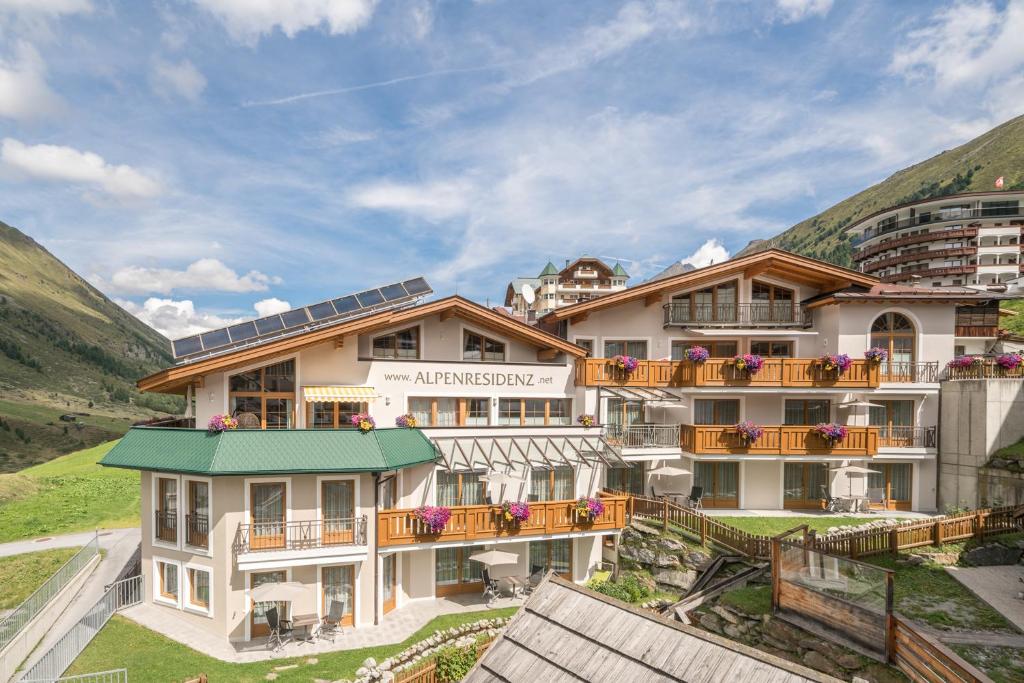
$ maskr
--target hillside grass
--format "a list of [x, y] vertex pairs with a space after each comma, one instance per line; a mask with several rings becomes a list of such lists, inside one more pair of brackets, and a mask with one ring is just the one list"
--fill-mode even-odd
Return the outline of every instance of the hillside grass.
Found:
[[140, 478], [138, 472], [102, 467], [96, 463], [117, 442], [109, 442], [99, 446], [79, 451], [15, 473], [0, 475], [0, 542], [5, 542], [101, 528], [120, 528], [138, 526], [140, 510]]
[[765, 536], [774, 536], [804, 524], [808, 525], [810, 529], [822, 534], [832, 527], [845, 526], [856, 526], [879, 520], [877, 517], [817, 516], [767, 517], [741, 516], [722, 516], [714, 515], [713, 519], [738, 528], [754, 535]]
[[10, 609], [16, 607], [28, 597], [74, 555], [81, 549], [77, 547], [51, 549], [0, 558], [0, 584], [4, 589], [0, 594], [0, 609]]
[[[278, 683], [308, 683], [315, 680], [351, 679], [367, 657], [373, 657], [379, 662], [432, 635], [435, 631], [487, 619], [510, 616], [516, 612], [518, 607], [497, 609], [438, 616], [400, 643], [245, 664], [227, 663], [200, 653], [118, 615], [114, 616], [70, 667], [65, 676], [127, 667], [132, 683], [162, 683], [182, 681], [206, 674], [210, 681], [230, 681], [234, 683], [254, 683], [264, 680], [268, 673], [275, 673]], [[277, 667], [297, 664], [297, 668], [274, 671]]]

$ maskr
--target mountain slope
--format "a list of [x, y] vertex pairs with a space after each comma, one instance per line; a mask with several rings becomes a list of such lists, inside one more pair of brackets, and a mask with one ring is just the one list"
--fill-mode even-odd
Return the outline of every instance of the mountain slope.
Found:
[[897, 172], [885, 180], [792, 227], [774, 238], [752, 241], [738, 255], [744, 255], [772, 247], [778, 247], [845, 266], [851, 266], [851, 249], [843, 228], [873, 213], [905, 202], [963, 192], [994, 190], [995, 179], [1001, 176], [1005, 178], [1005, 189], [1024, 189], [1024, 116], [1019, 116], [956, 148], [945, 151], [925, 161]]
[[[170, 397], [142, 395], [133, 389], [136, 378], [172, 363], [167, 340], [103, 295], [27, 235], [12, 227], [0, 222], [0, 471], [9, 471], [115, 437], [134, 420], [154, 415], [154, 411], [177, 411], [179, 402]], [[73, 424], [59, 421], [61, 413], [82, 412]]]

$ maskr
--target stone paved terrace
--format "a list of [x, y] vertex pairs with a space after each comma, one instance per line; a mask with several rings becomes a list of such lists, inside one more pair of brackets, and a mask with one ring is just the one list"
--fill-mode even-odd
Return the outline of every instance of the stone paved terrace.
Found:
[[[244, 663], [313, 655], [321, 653], [400, 643], [435, 617], [445, 614], [480, 611], [486, 608], [479, 594], [474, 593], [417, 602], [394, 610], [383, 617], [379, 626], [361, 626], [357, 629], [346, 627], [343, 635], [336, 636], [333, 643], [328, 640], [321, 640], [311, 643], [292, 641], [279, 651], [273, 652], [266, 649], [266, 638], [255, 638], [247, 643], [234, 643], [195, 628], [193, 624], [179, 616], [176, 611], [149, 604], [139, 605], [124, 611], [122, 615], [143, 626], [207, 655], [227, 662]], [[493, 609], [521, 606], [523, 598], [503, 597], [490, 604]], [[301, 635], [303, 629], [298, 629], [296, 634]]]

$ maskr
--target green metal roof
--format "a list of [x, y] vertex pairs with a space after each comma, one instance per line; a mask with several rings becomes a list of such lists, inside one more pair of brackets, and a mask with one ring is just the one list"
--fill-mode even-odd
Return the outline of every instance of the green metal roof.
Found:
[[613, 269], [613, 275], [623, 277], [628, 277], [627, 273], [622, 266], [618, 263], [616, 263]]
[[555, 266], [550, 262], [549, 262], [538, 277], [541, 277], [553, 275], [557, 275], [559, 272]]
[[197, 429], [134, 427], [100, 461], [101, 466], [210, 475], [240, 475], [244, 474], [369, 472], [393, 470], [436, 460], [434, 445], [419, 430], [395, 428], [373, 430], [365, 434], [354, 430], [236, 430], [213, 434]]

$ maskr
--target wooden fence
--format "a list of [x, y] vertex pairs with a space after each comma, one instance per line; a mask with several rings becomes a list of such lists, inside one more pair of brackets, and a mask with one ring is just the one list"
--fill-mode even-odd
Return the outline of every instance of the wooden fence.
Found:
[[891, 620], [893, 625], [894, 656], [892, 662], [914, 683], [992, 683], [988, 677], [935, 639], [916, 629], [912, 623], [898, 615], [893, 615]]
[[[411, 667], [396, 674], [393, 683], [437, 683], [439, 679], [437, 677], [437, 665], [435, 657], [430, 657]], [[477, 660], [479, 660], [493, 643], [495, 639], [491, 638], [483, 642], [477, 643], [476, 647], [477, 651]]]
[[[1014, 517], [1015, 508], [1011, 505], [916, 521], [910, 521], [887, 527], [872, 527], [859, 531], [820, 537], [813, 532], [808, 533], [806, 542], [809, 548], [836, 555], [854, 558], [884, 553], [896, 554], [900, 550], [1010, 532], [1020, 528]], [[663, 499], [654, 499], [618, 491], [605, 490], [609, 494], [628, 497], [627, 516], [658, 522], [665, 528], [673, 525], [699, 538], [702, 544], [711, 541], [721, 546], [749, 557], [770, 558], [772, 537], [755, 535], [719, 521], [714, 517]]]

